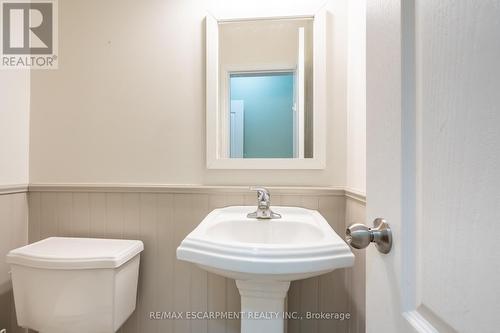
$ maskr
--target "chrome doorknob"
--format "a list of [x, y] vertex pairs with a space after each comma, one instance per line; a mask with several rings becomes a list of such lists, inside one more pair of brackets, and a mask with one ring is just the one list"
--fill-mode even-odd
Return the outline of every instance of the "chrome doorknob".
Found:
[[374, 220], [374, 227], [370, 228], [363, 224], [353, 224], [346, 228], [346, 240], [348, 244], [357, 249], [365, 249], [372, 241], [380, 252], [386, 254], [390, 252], [392, 245], [392, 234], [389, 224], [382, 218], [378, 218]]

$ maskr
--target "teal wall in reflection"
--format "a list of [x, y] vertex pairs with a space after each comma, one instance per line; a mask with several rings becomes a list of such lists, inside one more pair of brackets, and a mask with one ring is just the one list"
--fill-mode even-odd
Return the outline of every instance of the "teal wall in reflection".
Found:
[[230, 100], [244, 100], [244, 158], [293, 158], [293, 118], [294, 78], [293, 73], [289, 73], [255, 74], [232, 74], [230, 78]]

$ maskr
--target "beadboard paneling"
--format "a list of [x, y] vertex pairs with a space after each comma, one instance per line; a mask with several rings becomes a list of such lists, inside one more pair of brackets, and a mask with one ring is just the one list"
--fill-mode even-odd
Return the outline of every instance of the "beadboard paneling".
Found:
[[[349, 292], [349, 311], [352, 315], [352, 319], [349, 321], [350, 329], [349, 331], [359, 333], [365, 332], [365, 262], [365, 250], [358, 250], [351, 248], [356, 258], [354, 266], [344, 270], [346, 275], [345, 282], [350, 283]], [[362, 223], [370, 226], [370, 223], [366, 221], [366, 210], [365, 203], [355, 198], [346, 197], [346, 227], [353, 223]]]
[[10, 250], [27, 244], [28, 238], [28, 210], [26, 193], [17, 193], [13, 194], [1, 194], [0, 197], [0, 330], [6, 328], [8, 333], [18, 333], [25, 332], [25, 330], [17, 326], [14, 304], [9, 271], [9, 267], [5, 262], [5, 256]]
[[[255, 205], [255, 194], [231, 191], [225, 193], [220, 189], [212, 193], [186, 192], [181, 193], [128, 191], [124, 192], [74, 192], [38, 191], [29, 193], [30, 220], [29, 227], [30, 243], [52, 235], [141, 239], [145, 244], [145, 249], [141, 256], [141, 261], [137, 309], [119, 331], [123, 333], [236, 333], [240, 331], [240, 323], [236, 320], [149, 320], [149, 311], [240, 311], [240, 297], [234, 281], [204, 271], [194, 265], [176, 260], [175, 251], [183, 238], [196, 227], [206, 214], [216, 208], [232, 205]], [[292, 283], [288, 298], [288, 311], [324, 311], [347, 312], [358, 308], [352, 304], [354, 283], [346, 280], [352, 279], [352, 270], [339, 270], [322, 276]], [[346, 199], [344, 195], [320, 193], [316, 195], [309, 193], [302, 195], [296, 190], [288, 194], [284, 190], [272, 197], [272, 205], [294, 205], [319, 210], [337, 232], [343, 236], [346, 222]], [[351, 328], [360, 327], [349, 321], [302, 321], [288, 322], [288, 333], [348, 332]]]

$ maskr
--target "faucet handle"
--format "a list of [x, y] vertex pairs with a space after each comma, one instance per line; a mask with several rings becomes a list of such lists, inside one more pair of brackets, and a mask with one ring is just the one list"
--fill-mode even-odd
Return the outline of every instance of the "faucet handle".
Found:
[[264, 192], [269, 193], [269, 190], [266, 188], [262, 186], [250, 186], [249, 189], [251, 191]]
[[270, 194], [268, 189], [264, 187], [260, 186], [254, 186], [249, 189], [257, 192], [257, 205], [259, 209], [264, 210], [269, 210], [270, 204]]
[[264, 187], [260, 186], [250, 186], [249, 190], [250, 189], [252, 191], [256, 191], [257, 193], [257, 197], [259, 201], [269, 201], [270, 199], [270, 193], [268, 189]]

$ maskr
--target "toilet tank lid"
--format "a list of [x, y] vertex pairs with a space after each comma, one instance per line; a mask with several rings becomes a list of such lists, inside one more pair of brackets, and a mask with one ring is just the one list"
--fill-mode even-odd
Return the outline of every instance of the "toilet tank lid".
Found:
[[52, 269], [85, 269], [108, 268], [115, 268], [119, 267], [143, 251], [144, 247], [143, 242], [138, 240], [107, 239], [87, 238], [57, 237], [51, 237], [10, 251], [7, 255], [7, 263], [39, 268]]

